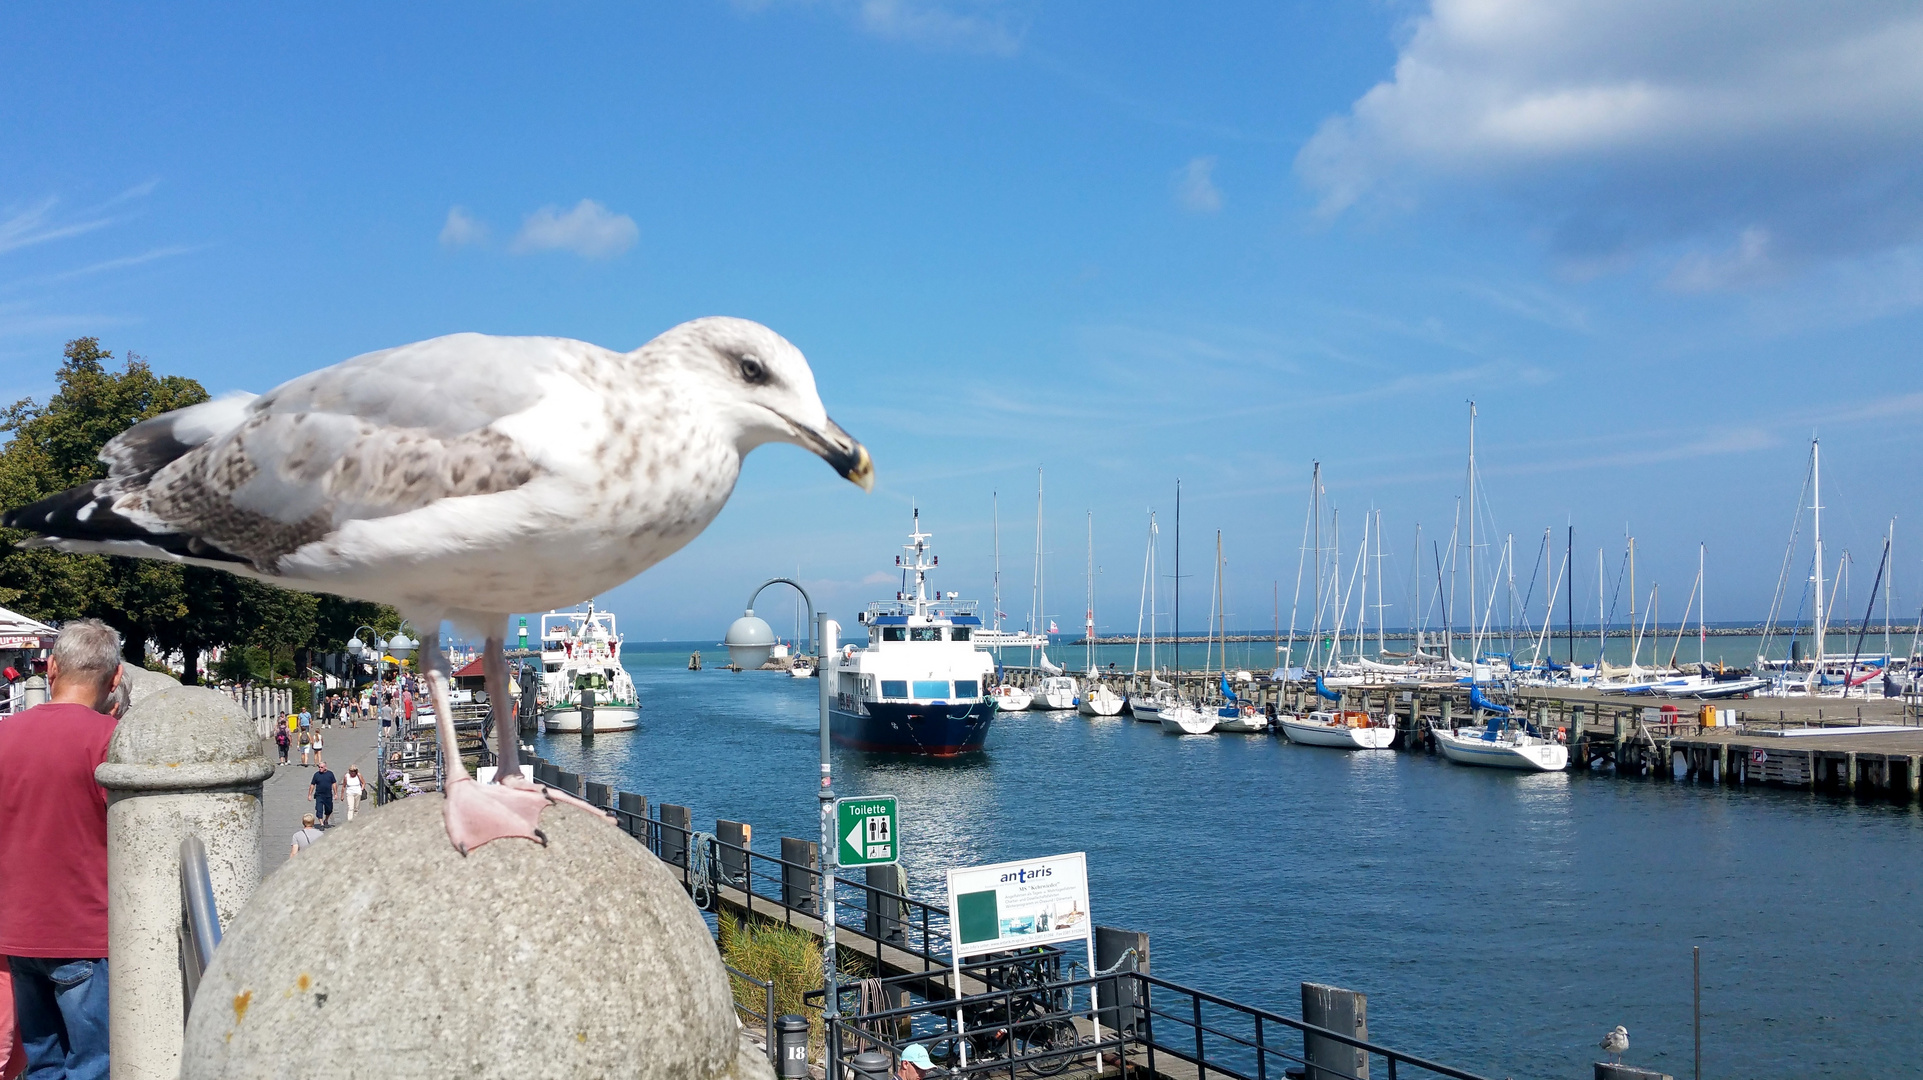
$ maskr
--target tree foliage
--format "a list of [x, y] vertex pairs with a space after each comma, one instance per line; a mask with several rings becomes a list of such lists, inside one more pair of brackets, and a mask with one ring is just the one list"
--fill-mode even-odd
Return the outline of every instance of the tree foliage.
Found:
[[[102, 618], [125, 635], [130, 659], [142, 660], [146, 645], [184, 654], [191, 674], [206, 648], [258, 649], [268, 657], [268, 675], [283, 662], [301, 667], [309, 650], [337, 650], [361, 623], [389, 632], [399, 623], [394, 611], [381, 605], [287, 590], [220, 571], [150, 560], [16, 548], [26, 532], [0, 529], [0, 605], [49, 622], [89, 616]], [[110, 438], [141, 421], [209, 398], [195, 379], [157, 375], [141, 357], [130, 353], [118, 372], [108, 367], [113, 355], [87, 336], [67, 343], [54, 394], [44, 405], [23, 398], [0, 414], [0, 431], [12, 435], [0, 453], [0, 507], [18, 507], [107, 474], [98, 452]]]

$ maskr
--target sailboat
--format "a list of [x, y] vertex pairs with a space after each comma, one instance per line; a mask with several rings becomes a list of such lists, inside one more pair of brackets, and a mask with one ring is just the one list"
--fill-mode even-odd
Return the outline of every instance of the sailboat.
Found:
[[1074, 710], [1079, 687], [1073, 678], [1066, 675], [1065, 669], [1051, 662], [1046, 653], [1049, 635], [1058, 631], [1045, 614], [1044, 497], [1043, 470], [1038, 468], [1036, 536], [1031, 604], [1030, 633], [1038, 644], [1037, 666], [1043, 676], [1031, 690], [1030, 708], [1055, 711]]
[[1121, 713], [1124, 702], [1122, 697], [1106, 685], [1098, 681], [1093, 649], [1095, 626], [1093, 615], [1093, 583], [1092, 510], [1088, 515], [1087, 591], [1084, 634], [1086, 662], [1085, 688], [1077, 699], [1076, 708], [1083, 715], [1097, 717], [1117, 716]]
[[[1479, 681], [1487, 670], [1481, 662], [1482, 629], [1487, 620], [1475, 620], [1470, 653], [1475, 662], [1470, 677], [1470, 704], [1478, 716], [1486, 712], [1490, 717], [1485, 727], [1456, 730], [1436, 728], [1432, 732], [1445, 757], [1458, 764], [1530, 771], [1561, 771], [1568, 766], [1568, 748], [1525, 725], [1510, 726], [1510, 707], [1495, 703], [1485, 696]], [[1476, 408], [1470, 401], [1468, 483], [1469, 522], [1467, 547], [1469, 590], [1472, 605], [1479, 592], [1475, 563], [1475, 524], [1479, 509], [1476, 497], [1475, 430]]]
[[[1179, 694], [1164, 700], [1156, 716], [1165, 734], [1180, 735], [1197, 735], [1213, 733], [1218, 717], [1182, 699]], [[1180, 535], [1181, 488], [1179, 478], [1176, 487], [1176, 525], [1175, 530], [1173, 644], [1175, 652], [1175, 671], [1178, 681], [1181, 673], [1180, 586]]]
[[[1127, 710], [1139, 721], [1158, 722], [1163, 704], [1174, 702], [1174, 689], [1158, 677], [1155, 625], [1156, 611], [1156, 572], [1159, 568], [1157, 545], [1159, 532], [1154, 511], [1150, 511], [1149, 531], [1138, 623], [1135, 657], [1131, 674], [1135, 688], [1126, 702]], [[1147, 631], [1149, 650], [1149, 664], [1147, 686], [1143, 687], [1140, 668], [1141, 638], [1144, 627]]]
[[996, 662], [997, 683], [989, 693], [998, 710], [1002, 712], [1014, 712], [1029, 709], [1032, 699], [1028, 691], [1007, 681], [1003, 675], [1001, 650], [1007, 642], [1002, 627], [1003, 612], [1001, 611], [998, 494], [992, 495], [994, 572], [993, 577], [993, 634], [978, 634], [978, 643], [991, 648]]
[[1220, 689], [1223, 701], [1214, 709], [1217, 718], [1216, 731], [1227, 733], [1260, 733], [1268, 731], [1267, 718], [1251, 704], [1242, 702], [1231, 687], [1227, 659], [1224, 565], [1222, 555], [1221, 534], [1218, 529], [1216, 537], [1215, 593], [1212, 603], [1214, 614], [1211, 629], [1211, 642], [1219, 637], [1221, 649]]

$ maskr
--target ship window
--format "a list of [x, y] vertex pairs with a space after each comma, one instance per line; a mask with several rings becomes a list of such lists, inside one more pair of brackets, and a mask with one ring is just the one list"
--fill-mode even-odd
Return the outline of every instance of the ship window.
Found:
[[607, 688], [607, 680], [605, 674], [582, 674], [575, 676], [575, 689], [590, 689], [601, 690]]
[[921, 642], [940, 641], [940, 629], [936, 627], [915, 627], [910, 630], [910, 640]]
[[954, 684], [955, 697], [959, 699], [966, 698], [974, 698], [979, 696], [979, 682], [975, 680], [956, 680]]
[[881, 680], [881, 696], [885, 699], [899, 699], [908, 697], [907, 682], [903, 680]]
[[972, 628], [964, 627], [954, 627], [951, 632], [951, 640], [956, 641], [967, 641], [971, 640], [972, 634]]
[[883, 641], [907, 641], [906, 628], [898, 626], [884, 626], [881, 631]]
[[945, 680], [916, 680], [914, 684], [914, 697], [918, 699], [927, 698], [931, 699], [948, 697], [948, 684]]

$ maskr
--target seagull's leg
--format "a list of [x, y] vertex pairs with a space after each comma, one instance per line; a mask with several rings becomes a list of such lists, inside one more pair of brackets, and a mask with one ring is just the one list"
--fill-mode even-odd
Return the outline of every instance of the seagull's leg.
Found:
[[490, 707], [493, 712], [497, 738], [496, 783], [508, 783], [520, 776], [518, 726], [510, 690], [511, 684], [505, 657], [503, 637], [489, 636], [484, 645], [483, 664]]
[[437, 734], [443, 748], [446, 778], [444, 782], [444, 823], [449, 839], [463, 855], [493, 840], [509, 837], [527, 838], [545, 844], [545, 837], [537, 828], [541, 812], [549, 801], [542, 793], [513, 786], [477, 784], [467, 772], [460, 756], [447, 689], [447, 659], [438, 646], [438, 623], [435, 630], [424, 633], [421, 644], [424, 669], [435, 714]]

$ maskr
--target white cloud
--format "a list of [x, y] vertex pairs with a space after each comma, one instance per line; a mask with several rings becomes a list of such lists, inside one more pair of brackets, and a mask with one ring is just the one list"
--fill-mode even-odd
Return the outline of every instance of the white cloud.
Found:
[[34, 205], [7, 213], [0, 221], [0, 253], [74, 236], [93, 231], [111, 224], [112, 218], [83, 216], [81, 220], [56, 221], [57, 198], [49, 197]]
[[638, 241], [639, 231], [634, 219], [624, 214], [615, 214], [593, 199], [583, 199], [571, 209], [564, 212], [553, 206], [545, 206], [528, 216], [510, 248], [516, 254], [550, 250], [565, 250], [590, 259], [610, 258], [628, 250]]
[[1669, 283], [1676, 288], [1726, 288], [1814, 260], [1888, 250], [1923, 241], [1923, 8], [1884, 0], [1836, 0], [1825, 5], [1766, 0], [1737, 4], [1680, 4], [1662, 0], [1433, 0], [1431, 11], [1410, 23], [1391, 79], [1372, 87], [1345, 114], [1327, 120], [1297, 156], [1297, 170], [1333, 215], [1364, 201], [1403, 207], [1453, 196], [1495, 197], [1519, 209], [1572, 264], [1609, 269], [1636, 253], [1657, 249], [1676, 267]]
[[439, 237], [442, 247], [455, 248], [482, 244], [487, 240], [489, 233], [488, 227], [459, 206], [453, 206], [449, 210]]
[[1214, 213], [1222, 208], [1222, 195], [1211, 177], [1217, 160], [1213, 155], [1194, 158], [1175, 174], [1175, 197], [1178, 204], [1189, 211], [1200, 213]]

